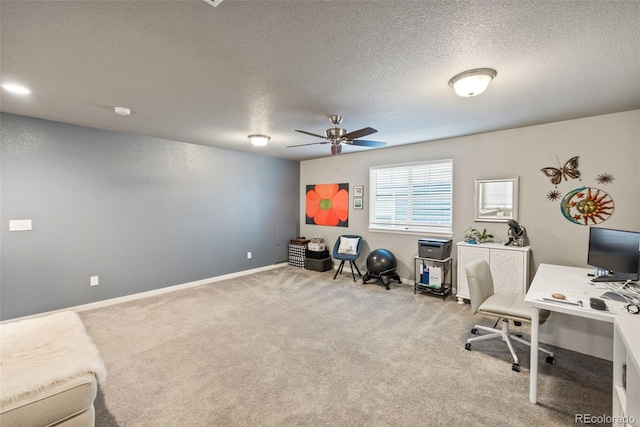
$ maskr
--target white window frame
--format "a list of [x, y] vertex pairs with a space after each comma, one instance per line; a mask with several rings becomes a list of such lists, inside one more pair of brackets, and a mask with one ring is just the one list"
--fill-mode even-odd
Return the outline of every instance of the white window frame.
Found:
[[[442, 159], [371, 167], [369, 173], [369, 231], [376, 232], [441, 235], [451, 237], [453, 217], [453, 158]], [[414, 216], [416, 202], [431, 204], [439, 203], [443, 209], [430, 210], [426, 209], [422, 210], [422, 214], [430, 216], [423, 221]], [[418, 194], [413, 194], [420, 189], [425, 190]], [[405, 208], [398, 206], [405, 204]]]

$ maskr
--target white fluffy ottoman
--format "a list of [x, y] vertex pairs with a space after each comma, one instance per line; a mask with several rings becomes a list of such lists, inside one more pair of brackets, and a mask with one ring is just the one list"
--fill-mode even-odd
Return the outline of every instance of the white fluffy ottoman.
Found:
[[93, 426], [95, 417], [93, 403], [97, 393], [98, 383], [102, 383], [106, 377], [106, 369], [97, 349], [89, 336], [79, 316], [74, 312], [69, 311], [38, 318], [0, 325], [1, 334], [0, 343], [0, 426]]

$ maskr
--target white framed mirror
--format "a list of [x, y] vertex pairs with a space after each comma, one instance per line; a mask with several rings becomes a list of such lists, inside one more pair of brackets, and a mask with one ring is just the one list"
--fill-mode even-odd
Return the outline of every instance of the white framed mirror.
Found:
[[512, 219], [518, 221], [518, 197], [519, 177], [515, 177], [484, 179], [475, 179], [475, 221], [482, 222], [506, 222]]

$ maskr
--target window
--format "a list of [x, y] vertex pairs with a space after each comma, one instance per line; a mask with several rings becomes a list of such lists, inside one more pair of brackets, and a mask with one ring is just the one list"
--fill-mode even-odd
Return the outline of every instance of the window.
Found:
[[396, 165], [379, 166], [370, 168], [370, 209], [369, 228], [373, 231], [424, 232], [444, 234], [452, 234], [452, 174], [453, 162], [451, 158], [442, 160]]

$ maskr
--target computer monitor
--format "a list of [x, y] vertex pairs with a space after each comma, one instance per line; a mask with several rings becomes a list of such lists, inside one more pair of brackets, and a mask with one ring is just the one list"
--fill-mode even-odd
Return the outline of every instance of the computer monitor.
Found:
[[631, 276], [631, 280], [637, 280], [640, 269], [640, 232], [618, 230], [596, 227], [591, 227], [589, 236], [588, 265], [599, 269], [606, 270], [612, 275]]

